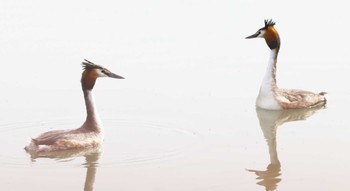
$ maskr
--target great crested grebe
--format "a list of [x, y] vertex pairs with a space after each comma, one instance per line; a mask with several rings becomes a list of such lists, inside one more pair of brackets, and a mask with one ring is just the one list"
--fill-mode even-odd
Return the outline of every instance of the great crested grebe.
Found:
[[37, 152], [35, 153], [57, 151], [71, 149], [85, 148], [99, 146], [103, 139], [103, 126], [100, 119], [98, 114], [94, 103], [94, 99], [92, 90], [98, 77], [108, 77], [120, 79], [124, 79], [124, 78], [111, 72], [107, 69], [99, 65], [97, 65], [87, 60], [82, 62], [83, 70], [81, 81], [83, 91], [87, 114], [86, 120], [81, 127], [77, 129], [67, 130], [59, 130], [49, 131], [42, 134], [37, 137], [32, 139], [28, 146], [25, 147], [25, 150], [29, 152]]
[[246, 37], [246, 39], [257, 38], [264, 38], [268, 46], [271, 50], [270, 57], [268, 64], [267, 70], [263, 79], [260, 89], [259, 94], [256, 101], [256, 105], [261, 108], [271, 110], [294, 109], [309, 108], [314, 106], [326, 104], [325, 92], [317, 93], [306, 91], [301, 90], [281, 89], [277, 87], [276, 78], [276, 69], [277, 57], [279, 52], [280, 46], [280, 38], [275, 28], [274, 27], [275, 23], [271, 20], [265, 20], [265, 26], [257, 31], [256, 33], [250, 36]]

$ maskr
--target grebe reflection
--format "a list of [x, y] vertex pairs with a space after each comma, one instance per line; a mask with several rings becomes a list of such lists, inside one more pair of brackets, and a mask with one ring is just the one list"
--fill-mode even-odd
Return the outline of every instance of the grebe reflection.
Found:
[[268, 165], [266, 170], [258, 170], [248, 169], [249, 172], [253, 172], [256, 174], [259, 181], [257, 184], [265, 187], [266, 191], [272, 191], [277, 188], [278, 184], [281, 180], [280, 176], [281, 174], [281, 164], [278, 157], [277, 148], [277, 142], [276, 138], [277, 128], [287, 122], [294, 121], [304, 120], [316, 113], [316, 111], [324, 108], [324, 106], [319, 106], [311, 108], [307, 109], [287, 110], [266, 110], [259, 108], [256, 109], [257, 115], [259, 120], [260, 126], [268, 145], [270, 158], [270, 164]]
[[85, 157], [85, 161], [86, 162], [81, 165], [86, 168], [86, 173], [84, 185], [84, 191], [93, 191], [95, 181], [96, 173], [99, 162], [100, 157], [102, 153], [102, 149], [101, 145], [97, 147], [85, 148], [75, 149], [60, 151], [51, 152], [31, 153], [31, 158], [34, 163], [39, 158], [48, 158], [66, 162], [66, 161], [70, 161], [70, 159], [74, 159], [80, 157]]

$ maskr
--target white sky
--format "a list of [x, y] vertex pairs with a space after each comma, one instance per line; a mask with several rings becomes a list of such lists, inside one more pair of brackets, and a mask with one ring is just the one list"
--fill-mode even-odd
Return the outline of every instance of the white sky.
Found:
[[[257, 67], [250, 63], [263, 59], [263, 65], [256, 70], [264, 70], [268, 52], [266, 45], [262, 40], [245, 40], [244, 38], [263, 26], [263, 19], [273, 18], [282, 39], [280, 62], [304, 64], [306, 63], [344, 65], [349, 59], [348, 49], [350, 29], [348, 19], [350, 15], [346, 1], [292, 1], [288, 2], [276, 1], [240, 0], [158, 0], [98, 1], [55, 1], [35, 0], [31, 1], [19, 0], [2, 0], [0, 8], [0, 64], [3, 72], [0, 76], [0, 82], [4, 87], [25, 88], [58, 88], [79, 86], [77, 73], [81, 70], [79, 63], [85, 58], [114, 70], [118, 74], [123, 75], [132, 82], [153, 82], [164, 76], [178, 77], [188, 67], [192, 70], [205, 67], [209, 70], [229, 65], [236, 70], [248, 70]], [[64, 78], [56, 78], [60, 75], [68, 78], [64, 84]], [[69, 83], [75, 78], [77, 83]]]

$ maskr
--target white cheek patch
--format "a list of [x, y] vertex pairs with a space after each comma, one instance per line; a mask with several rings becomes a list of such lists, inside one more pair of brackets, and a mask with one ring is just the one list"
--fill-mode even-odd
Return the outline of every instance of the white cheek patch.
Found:
[[263, 38], [265, 33], [265, 30], [261, 30], [259, 35], [257, 37]]
[[106, 77], [108, 76], [104, 74], [100, 69], [97, 69], [95, 70], [99, 78], [100, 77]]

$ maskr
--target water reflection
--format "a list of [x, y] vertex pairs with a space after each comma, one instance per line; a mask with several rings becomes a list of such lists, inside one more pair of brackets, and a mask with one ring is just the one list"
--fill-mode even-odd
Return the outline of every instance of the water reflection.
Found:
[[95, 180], [96, 173], [96, 169], [98, 165], [98, 161], [100, 157], [101, 152], [97, 152], [99, 153], [92, 153], [88, 155], [85, 155], [85, 157], [86, 163], [84, 164], [87, 169], [85, 181], [84, 186], [84, 191], [92, 191], [93, 189], [94, 184]]
[[98, 147], [91, 148], [77, 149], [64, 151], [36, 153], [30, 153], [31, 155], [31, 160], [36, 163], [36, 159], [41, 158], [47, 158], [54, 159], [60, 161], [73, 160], [74, 158], [81, 157], [85, 157], [85, 163], [81, 165], [87, 168], [84, 186], [84, 191], [93, 191], [94, 181], [95, 183], [96, 170], [98, 166], [99, 159], [101, 155], [102, 151], [102, 147], [100, 146]]
[[281, 180], [280, 176], [281, 174], [281, 164], [278, 158], [276, 136], [277, 128], [287, 122], [294, 121], [304, 120], [316, 113], [316, 111], [324, 108], [324, 106], [320, 106], [315, 108], [292, 110], [286, 110], [276, 111], [266, 110], [258, 108], [256, 110], [257, 114], [260, 124], [261, 129], [267, 142], [270, 158], [270, 163], [265, 170], [257, 170], [249, 169], [248, 172], [254, 172], [257, 176], [258, 181], [259, 179], [258, 185], [264, 186], [266, 191], [271, 191], [276, 190], [278, 184]]

